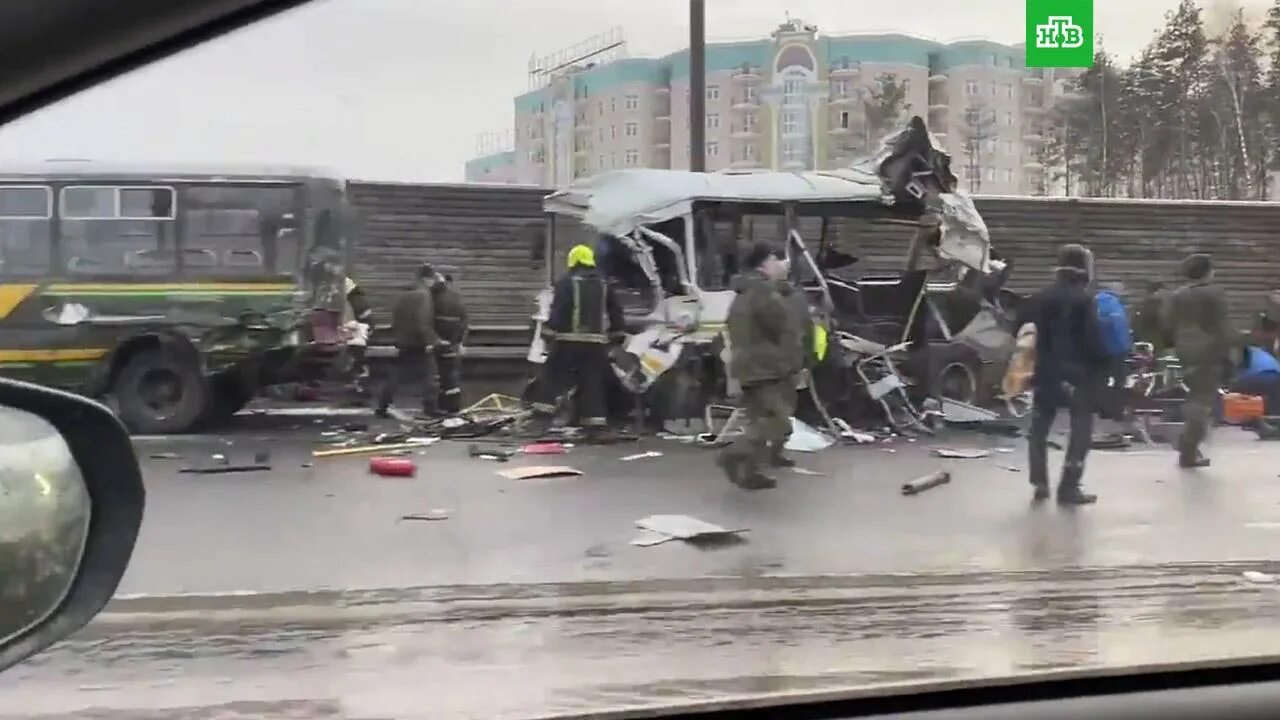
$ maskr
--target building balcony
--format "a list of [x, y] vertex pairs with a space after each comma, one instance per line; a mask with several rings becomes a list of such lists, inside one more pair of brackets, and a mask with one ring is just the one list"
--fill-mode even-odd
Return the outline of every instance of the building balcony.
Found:
[[733, 125], [730, 129], [730, 137], [735, 138], [752, 138], [759, 137], [761, 133], [758, 126], [754, 125]]
[[751, 83], [757, 82], [762, 79], [761, 68], [747, 64], [743, 64], [734, 69], [731, 73], [732, 79], [744, 82]]
[[1033, 158], [1030, 158], [1023, 161], [1022, 166], [1024, 169], [1031, 170], [1042, 170], [1044, 167], [1043, 163]]
[[655, 150], [661, 150], [669, 151], [671, 146], [670, 138], [659, 138], [654, 141], [653, 146]]
[[944, 99], [935, 98], [930, 99], [928, 109], [931, 114], [942, 114], [947, 112], [950, 108], [950, 104]]
[[657, 95], [669, 95], [671, 91], [669, 85], [660, 85], [654, 88], [654, 93]]
[[846, 59], [841, 59], [829, 67], [829, 74], [833, 77], [848, 77], [857, 75], [861, 70], [860, 65], [856, 62], [852, 62]]
[[941, 71], [931, 71], [928, 79], [930, 83], [946, 83], [950, 77]]
[[844, 92], [846, 93], [837, 93], [829, 97], [828, 103], [833, 106], [851, 106], [856, 104], [860, 100], [855, 94]]
[[1037, 129], [1029, 129], [1024, 132], [1023, 137], [1024, 142], [1030, 142], [1034, 143], [1043, 142], [1045, 138], [1041, 131]]
[[755, 97], [739, 96], [741, 97], [735, 97], [731, 105], [731, 109], [737, 111], [754, 111], [760, 108], [760, 104], [759, 99]]
[[574, 127], [575, 133], [582, 134], [586, 134], [590, 133], [593, 128], [588, 122], [577, 122]]
[[729, 169], [740, 170], [756, 169], [764, 167], [763, 165], [758, 159], [752, 158], [741, 158], [732, 160], [729, 165]]
[[1046, 113], [1048, 109], [1043, 104], [1029, 103], [1023, 107], [1023, 111], [1030, 114], [1037, 114], [1037, 115]]
[[1042, 85], [1044, 81], [1043, 74], [1035, 74], [1030, 71], [1023, 75], [1022, 80], [1024, 84], [1033, 85]]

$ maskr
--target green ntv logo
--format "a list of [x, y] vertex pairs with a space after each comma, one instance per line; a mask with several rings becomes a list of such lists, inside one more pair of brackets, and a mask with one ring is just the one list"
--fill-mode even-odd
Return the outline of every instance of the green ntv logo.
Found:
[[1026, 67], [1063, 67], [1084, 68], [1091, 67], [1093, 60], [1093, 0], [1026, 0]]

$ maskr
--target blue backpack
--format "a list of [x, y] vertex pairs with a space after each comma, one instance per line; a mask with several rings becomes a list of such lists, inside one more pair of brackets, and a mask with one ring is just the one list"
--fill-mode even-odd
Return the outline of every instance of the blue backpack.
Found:
[[1110, 356], [1127, 356], [1131, 349], [1132, 339], [1129, 317], [1123, 302], [1117, 295], [1109, 291], [1099, 291], [1095, 297], [1102, 348]]

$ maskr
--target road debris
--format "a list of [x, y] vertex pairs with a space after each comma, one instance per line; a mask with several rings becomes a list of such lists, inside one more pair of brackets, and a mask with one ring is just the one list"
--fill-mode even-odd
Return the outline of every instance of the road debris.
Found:
[[229, 464], [229, 460], [225, 455], [221, 454], [212, 454], [210, 458], [213, 462], [218, 464], [225, 465]]
[[1277, 580], [1274, 576], [1264, 573], [1256, 571], [1243, 571], [1243, 577], [1250, 582], [1257, 584], [1271, 584]]
[[986, 450], [978, 449], [933, 448], [932, 453], [936, 456], [943, 458], [954, 459], [975, 459], [984, 458], [990, 456], [990, 452]]
[[527, 466], [505, 469], [496, 473], [508, 479], [515, 480], [546, 478], [581, 476], [583, 472], [568, 466]]
[[904, 484], [902, 487], [902, 494], [908, 496], [916, 495], [938, 486], [949, 483], [951, 479], [950, 473], [946, 471], [938, 471], [922, 477], [921, 477]]
[[646, 452], [633, 454], [620, 458], [621, 461], [628, 462], [643, 459], [663, 457], [663, 453], [659, 451], [648, 451]]
[[811, 470], [797, 466], [792, 468], [793, 472], [800, 475], [811, 476], [818, 476], [820, 477], [825, 476], [825, 473]]
[[485, 447], [478, 444], [472, 444], [468, 446], [469, 457], [504, 462], [508, 461], [512, 457], [518, 453], [515, 449], [501, 446], [489, 446]]
[[224, 474], [269, 471], [273, 468], [269, 465], [228, 465], [230, 464], [207, 467], [189, 467], [181, 468], [179, 472], [185, 474]]
[[430, 522], [447, 520], [450, 516], [449, 510], [440, 509], [433, 509], [423, 513], [414, 513], [401, 516], [399, 520], [403, 521], [407, 520], [412, 521], [425, 521]]
[[369, 470], [374, 474], [385, 477], [409, 477], [416, 474], [416, 465], [412, 460], [396, 457], [377, 456], [369, 459]]
[[741, 533], [747, 532], [747, 528], [730, 529], [686, 515], [653, 515], [636, 520], [636, 526], [645, 532], [630, 543], [639, 547], [649, 547], [677, 539], [694, 544], [716, 544], [742, 542]]
[[529, 455], [557, 455], [566, 454], [568, 446], [562, 443], [556, 442], [540, 442], [528, 444], [521, 448], [520, 452]]
[[159, 453], [154, 453], [149, 456], [150, 459], [161, 460], [173, 460], [182, 459], [183, 455], [173, 452], [157, 452]]
[[372, 453], [385, 453], [394, 451], [423, 449], [438, 442], [439, 438], [418, 438], [404, 443], [389, 445], [385, 444], [338, 448], [326, 450], [315, 450], [312, 454], [314, 458], [323, 458]]
[[795, 417], [791, 418], [792, 432], [786, 443], [785, 448], [795, 452], [815, 452], [829, 448], [835, 443], [834, 439]]
[[254, 464], [262, 465], [266, 465], [270, 463], [271, 455], [269, 451], [257, 451], [254, 456]]

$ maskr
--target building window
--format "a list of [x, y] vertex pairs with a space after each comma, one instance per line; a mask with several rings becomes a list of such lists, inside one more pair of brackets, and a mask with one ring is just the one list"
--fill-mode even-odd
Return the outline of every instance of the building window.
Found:
[[978, 82], [973, 80], [969, 80], [965, 82], [966, 94], [973, 95], [978, 93]]
[[1006, 83], [1003, 87], [1005, 93], [1005, 97], [1011, 99], [1013, 96], [1013, 88], [1011, 84]]
[[744, 96], [746, 100], [750, 101], [754, 101], [757, 96], [757, 90], [756, 86], [746, 86], [744, 89]]
[[1005, 169], [1005, 182], [1011, 184], [1013, 181], [1013, 171], [1010, 169]]
[[603, 127], [598, 130], [598, 140], [603, 141], [604, 139], [604, 129]]
[[1005, 153], [1009, 155], [1014, 155], [1013, 141], [1011, 140], [1005, 140]]
[[713, 113], [706, 116], [706, 127], [712, 129], [720, 127], [720, 115]]
[[998, 57], [995, 53], [990, 56], [990, 63], [993, 67], [998, 65]]
[[616, 159], [616, 153], [610, 153], [609, 167], [612, 168], [616, 167], [617, 164]]
[[616, 98], [611, 98], [610, 101], [610, 111], [612, 112], [616, 112]]
[[715, 141], [711, 141], [706, 144], [706, 150], [707, 156], [712, 157], [718, 156], [719, 143]]
[[803, 101], [801, 95], [803, 84], [802, 80], [792, 79], [784, 80], [783, 87], [783, 105], [789, 105], [798, 104]]
[[970, 126], [977, 126], [980, 121], [980, 112], [976, 109], [969, 109], [965, 111], [965, 123]]
[[638, 96], [634, 95], [626, 95], [624, 102], [624, 106], [625, 110], [632, 111], [638, 109]]
[[625, 135], [628, 137], [638, 137], [638, 123], [632, 122], [627, 122], [624, 127], [625, 131]]
[[745, 129], [749, 130], [753, 130], [755, 128], [757, 120], [756, 116], [748, 114], [743, 117]]
[[1005, 112], [1004, 117], [1004, 125], [1008, 127], [1012, 127], [1013, 123], [1013, 112]]
[[612, 139], [616, 139], [616, 125], [612, 125], [610, 128], [610, 136]]
[[851, 126], [849, 124], [850, 118], [850, 113], [847, 111], [843, 111], [839, 113], [839, 127], [842, 129], [847, 129]]
[[604, 105], [603, 101], [599, 101], [598, 104], [598, 115], [603, 117], [604, 113]]
[[602, 154], [598, 156], [598, 166], [601, 170], [605, 168], [605, 156]]
[[753, 160], [756, 156], [756, 148], [754, 143], [747, 142], [744, 146], [744, 158], [748, 160]]
[[836, 97], [847, 97], [849, 92], [850, 85], [848, 79], [838, 79], [832, 81], [832, 95]]
[[998, 95], [998, 85], [995, 83], [990, 83], [990, 94], [994, 97]]
[[630, 149], [625, 152], [625, 162], [627, 166], [636, 166], [639, 161], [639, 155], [638, 150]]
[[801, 128], [798, 113], [789, 111], [783, 113], [783, 134], [797, 134], [801, 132]]
[[909, 92], [911, 85], [909, 78], [904, 78], [901, 82], [901, 87], [904, 93]]
[[986, 180], [991, 181], [995, 181], [996, 177], [996, 172], [994, 167], [986, 167]]
[[718, 100], [720, 97], [720, 87], [717, 85], [708, 85], [706, 88], [706, 99], [710, 101]]

